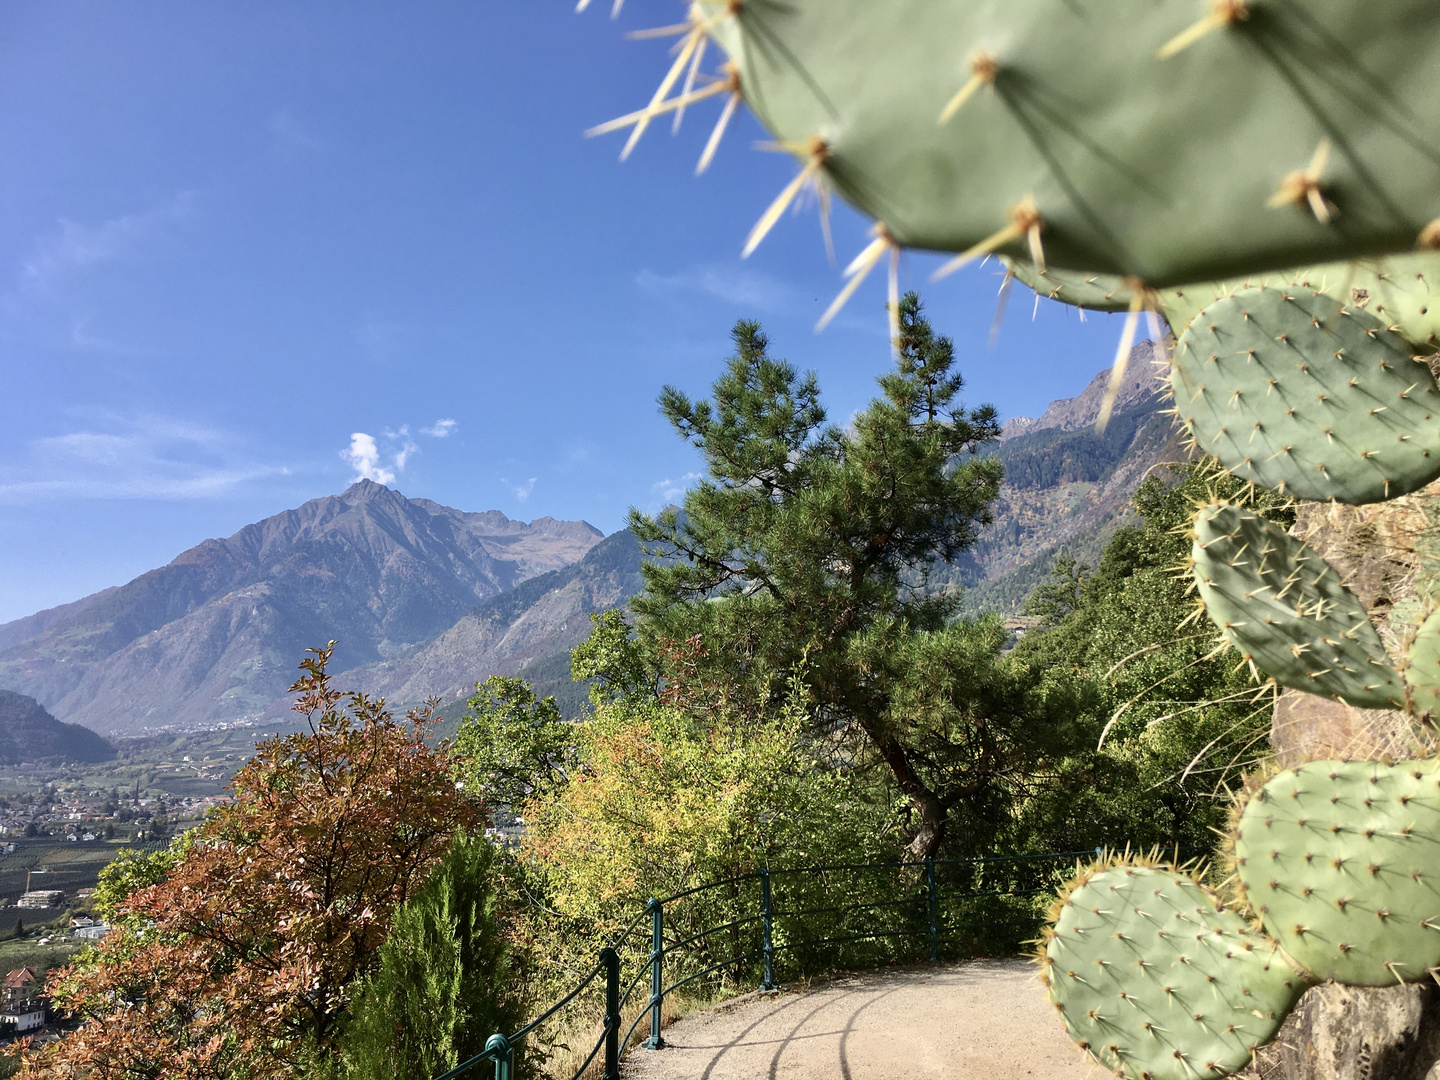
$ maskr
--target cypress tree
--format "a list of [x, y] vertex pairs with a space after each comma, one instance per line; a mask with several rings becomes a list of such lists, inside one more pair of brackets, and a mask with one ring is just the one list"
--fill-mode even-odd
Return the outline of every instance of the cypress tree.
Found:
[[521, 1002], [497, 916], [495, 848], [485, 839], [457, 836], [446, 856], [419, 893], [396, 910], [389, 936], [380, 949], [379, 967], [361, 983], [354, 1000], [352, 1018], [341, 1046], [342, 1075], [355, 1078], [392, 1077], [396, 1080], [430, 1080], [480, 1052], [491, 1034], [513, 1032], [521, 1025]]

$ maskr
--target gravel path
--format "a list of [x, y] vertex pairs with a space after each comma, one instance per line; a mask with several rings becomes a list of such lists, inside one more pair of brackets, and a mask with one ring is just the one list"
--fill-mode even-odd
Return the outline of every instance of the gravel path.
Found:
[[686, 1017], [663, 1031], [669, 1047], [655, 1053], [637, 1047], [628, 1053], [623, 1070], [626, 1080], [811, 1080], [874, 1080], [911, 1077], [950, 1080], [1096, 1080], [1103, 1075], [1069, 1040], [1035, 976], [1035, 967], [1022, 960], [988, 960], [860, 973], [794, 993], [754, 994]]

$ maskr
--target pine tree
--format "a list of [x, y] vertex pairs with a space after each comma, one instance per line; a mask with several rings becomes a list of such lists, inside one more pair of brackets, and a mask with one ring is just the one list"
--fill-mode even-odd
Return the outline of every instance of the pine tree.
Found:
[[896, 367], [879, 379], [882, 394], [844, 430], [826, 423], [816, 378], [772, 357], [758, 323], [742, 321], [733, 330], [736, 352], [713, 388], [713, 400], [693, 401], [671, 386], [659, 398], [663, 414], [704, 456], [708, 473], [686, 496], [683, 515], [670, 510], [653, 519], [632, 511], [629, 525], [661, 561], [645, 564], [647, 591], [633, 603], [642, 640], [658, 653], [685, 641], [701, 643], [692, 676], [726, 689], [728, 701], [773, 701], [790, 670], [802, 671], [819, 726], [830, 741], [852, 740], [868, 760], [882, 762], [918, 817], [912, 851], [933, 855], [944, 841], [952, 809], [962, 806], [973, 819], [963, 845], [987, 834], [986, 815], [1004, 814], [1002, 789], [1026, 751], [1023, 711], [998, 662], [1005, 635], [997, 620], [956, 620], [957, 598], [925, 589], [927, 573], [975, 544], [1000, 488], [1001, 465], [979, 449], [1000, 434], [994, 408], [963, 409], [951, 340], [934, 334], [913, 292], [900, 303]]

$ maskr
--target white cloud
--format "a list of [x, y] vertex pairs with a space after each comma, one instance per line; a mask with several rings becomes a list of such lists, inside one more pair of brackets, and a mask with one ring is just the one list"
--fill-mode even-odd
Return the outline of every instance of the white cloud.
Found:
[[454, 433], [458, 426], [458, 422], [453, 419], [439, 419], [431, 427], [419, 429], [422, 435], [438, 439], [443, 439]]
[[63, 434], [37, 438], [26, 444], [19, 458], [0, 467], [0, 503], [62, 498], [115, 499], [189, 499], [221, 496], [246, 483], [288, 473], [286, 468], [251, 461], [235, 438], [225, 432], [186, 421], [148, 415], [125, 417], [111, 413], [88, 416], [88, 426]]
[[383, 429], [380, 438], [364, 432], [352, 432], [349, 446], [338, 454], [356, 473], [354, 480], [369, 479], [384, 485], [393, 484], [413, 457], [420, 452], [420, 448], [411, 436], [409, 426], [404, 424], [395, 430]]
[[652, 489], [659, 497], [667, 502], [672, 502], [684, 495], [688, 488], [697, 480], [701, 479], [701, 474], [696, 472], [688, 472], [677, 479], [666, 479], [659, 481], [652, 485]]
[[351, 435], [350, 445], [347, 449], [340, 452], [340, 456], [356, 471], [355, 481], [369, 479], [384, 485], [394, 484], [396, 477], [396, 472], [381, 465], [381, 454], [374, 437], [364, 432], [356, 432]]
[[403, 425], [396, 431], [385, 430], [384, 434], [386, 439], [393, 445], [399, 446], [393, 453], [394, 468], [398, 472], [403, 470], [410, 457], [419, 452], [419, 447], [410, 436], [408, 425]]
[[654, 294], [667, 293], [671, 294], [682, 293], [699, 294], [715, 298], [732, 305], [764, 312], [772, 312], [788, 306], [792, 289], [784, 283], [765, 274], [746, 268], [703, 266], [672, 275], [662, 275], [649, 270], [642, 270], [636, 276], [636, 283], [643, 291]]
[[125, 215], [92, 226], [61, 218], [58, 233], [41, 239], [32, 255], [23, 264], [25, 278], [34, 284], [49, 285], [73, 270], [82, 270], [122, 257], [167, 226], [188, 216], [193, 209], [194, 197], [192, 192], [184, 192], [169, 201], [137, 214]]
[[513, 483], [506, 478], [501, 477], [500, 482], [509, 486], [512, 493], [516, 499], [522, 502], [526, 501], [533, 490], [537, 481], [535, 476], [522, 483]]

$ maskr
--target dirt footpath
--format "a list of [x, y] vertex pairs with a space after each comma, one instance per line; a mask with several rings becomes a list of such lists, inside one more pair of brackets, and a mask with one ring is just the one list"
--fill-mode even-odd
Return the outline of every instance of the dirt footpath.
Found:
[[814, 986], [808, 992], [750, 995], [721, 1007], [692, 1014], [663, 1031], [669, 1047], [655, 1053], [636, 1047], [627, 1054], [622, 1072], [627, 1080], [811, 1080], [874, 1080], [911, 1077], [956, 1080], [1099, 1080], [1104, 1071], [1091, 1065], [1068, 1037], [1036, 978], [1034, 966], [1022, 960], [996, 960], [867, 972]]

